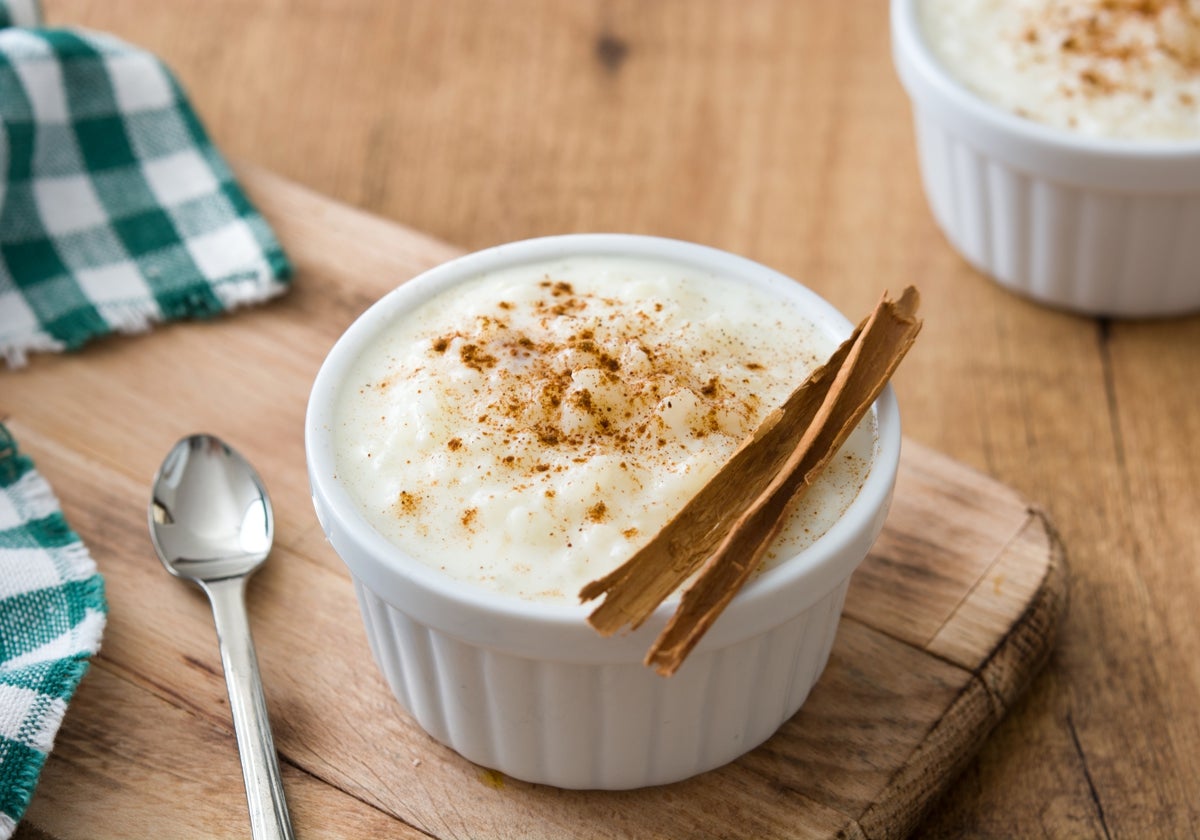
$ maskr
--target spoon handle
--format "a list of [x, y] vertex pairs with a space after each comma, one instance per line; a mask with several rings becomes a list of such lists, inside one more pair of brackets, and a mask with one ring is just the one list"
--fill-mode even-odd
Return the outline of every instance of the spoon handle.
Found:
[[258, 665], [245, 607], [245, 576], [201, 583], [212, 606], [245, 785], [253, 840], [294, 840], [269, 723]]

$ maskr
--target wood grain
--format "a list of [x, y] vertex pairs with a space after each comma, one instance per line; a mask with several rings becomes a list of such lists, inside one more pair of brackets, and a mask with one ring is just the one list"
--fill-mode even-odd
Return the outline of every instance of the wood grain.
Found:
[[[45, 0], [51, 23], [91, 25], [153, 48], [175, 68], [222, 148], [345, 201], [466, 247], [567, 230], [625, 230], [678, 236], [736, 250], [798, 277], [849, 313], [867, 311], [882, 289], [918, 283], [927, 327], [896, 381], [907, 434], [999, 479], [1047, 510], [1072, 553], [1072, 608], [1048, 672], [995, 733], [921, 830], [922, 836], [1180, 836], [1200, 830], [1200, 644], [1193, 606], [1200, 601], [1200, 521], [1194, 514], [1200, 482], [1200, 411], [1192, 383], [1200, 348], [1200, 319], [1109, 324], [1042, 309], [1003, 292], [968, 268], [937, 233], [920, 192], [907, 105], [889, 64], [885, 0], [853, 2], [553, 0], [222, 0], [201, 4], [139, 0]], [[118, 451], [91, 451], [92, 457], [125, 459], [169, 441], [165, 430], [149, 441], [131, 433]], [[321, 327], [331, 338], [360, 293], [344, 293]], [[162, 385], [183, 410], [198, 408], [182, 388]], [[62, 425], [88, 423], [88, 409], [75, 407]], [[113, 352], [98, 346], [88, 362]], [[913, 634], [937, 633], [933, 621]], [[254, 324], [271, 336], [268, 318]]]
[[[22, 831], [51, 837], [241, 835], [241, 791], [222, 675], [207, 602], [199, 592], [167, 577], [150, 552], [144, 517], [149, 478], [170, 441], [195, 428], [214, 429], [247, 455], [273, 490], [278, 534], [272, 559], [250, 584], [250, 609], [274, 730], [298, 827], [315, 836], [358, 838], [394, 828], [402, 837], [688, 837], [702, 832], [767, 838], [904, 836], [1006, 713], [1045, 658], [1062, 609], [1063, 571], [1058, 544], [1037, 514], [1009, 489], [917, 443], [906, 443], [897, 493], [881, 543], [856, 578], [830, 666], [802, 711], [763, 746], [731, 765], [677, 785], [611, 794], [567, 791], [520, 783], [465, 761], [427, 737], [395, 702], [369, 656], [347, 572], [325, 542], [308, 498], [302, 446], [304, 404], [316, 368], [337, 331], [376, 295], [451, 254], [447, 246], [376, 221], [252, 167], [241, 169], [243, 179], [290, 251], [297, 267], [296, 287], [278, 302], [215, 321], [170, 325], [144, 337], [111, 339], [82, 354], [43, 358], [7, 378], [0, 412], [60, 495], [68, 519], [87, 541], [106, 577], [111, 613], [103, 648], [68, 717]], [[201, 803], [179, 828], [179, 797]]]

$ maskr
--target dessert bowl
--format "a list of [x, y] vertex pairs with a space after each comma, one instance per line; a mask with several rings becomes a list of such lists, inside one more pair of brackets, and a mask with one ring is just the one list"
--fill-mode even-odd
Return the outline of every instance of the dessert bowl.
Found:
[[972, 265], [1013, 291], [1050, 305], [1090, 315], [1129, 317], [1167, 316], [1200, 309], [1200, 138], [1179, 141], [1111, 139], [1088, 136], [1025, 119], [985, 100], [955, 79], [935, 57], [921, 31], [918, 0], [891, 0], [891, 36], [893, 57], [900, 81], [911, 100], [922, 183], [934, 217], [951, 243]]
[[337, 474], [333, 423], [335, 403], [351, 366], [369, 343], [399, 317], [455, 285], [507, 267], [578, 256], [614, 256], [665, 260], [764, 289], [792, 301], [835, 343], [850, 335], [852, 325], [831, 305], [795, 281], [754, 262], [700, 245], [642, 236], [597, 234], [551, 237], [503, 245], [456, 259], [401, 285], [367, 310], [334, 345], [315, 380], [306, 417], [306, 454], [314, 505], [329, 542], [351, 573], [372, 654], [401, 705], [429, 734], [470, 760], [523, 780], [567, 788], [622, 789], [674, 782], [727, 763], [763, 742], [799, 709], [829, 658], [851, 573], [864, 558], [885, 522], [898, 466], [901, 436], [896, 398], [889, 386], [871, 409], [876, 429], [875, 454], [860, 491], [829, 530], [809, 547], [755, 577], [741, 590], [674, 677], [660, 678], [641, 661], [677, 604], [669, 600], [637, 631], [611, 638], [600, 637], [585, 621], [594, 605], [528, 600], [465, 583], [411, 557], [370, 524]]

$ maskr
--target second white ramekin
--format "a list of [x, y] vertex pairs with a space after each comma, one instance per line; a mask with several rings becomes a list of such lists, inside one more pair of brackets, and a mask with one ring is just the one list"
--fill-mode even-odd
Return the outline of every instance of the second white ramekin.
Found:
[[976, 267], [1013, 291], [1051, 305], [1091, 315], [1136, 317], [1176, 315], [1200, 309], [1200, 142], [1146, 142], [1089, 138], [1020, 118], [981, 99], [950, 76], [925, 44], [918, 17], [919, 0], [891, 0], [892, 51], [898, 75], [912, 102], [921, 176], [933, 215], [951, 243]]
[[881, 530], [892, 495], [900, 451], [900, 429], [895, 397], [888, 387], [873, 408], [878, 430], [876, 456], [862, 490], [836, 524], [810, 548], [749, 582], [674, 676], [665, 679], [642, 665], [642, 658], [675, 606], [663, 605], [637, 633], [602, 639], [585, 621], [592, 606], [527, 601], [459, 583], [410, 557], [371, 528], [337, 478], [331, 428], [333, 406], [348, 369], [368, 341], [396, 318], [449, 287], [489, 270], [577, 255], [616, 255], [669, 260], [771, 290], [796, 301], [832, 338], [843, 339], [852, 327], [832, 306], [791, 279], [745, 259], [698, 245], [648, 237], [617, 235], [574, 235], [519, 242], [472, 254], [433, 269], [390, 293], [356, 321], [331, 350], [315, 381], [306, 417], [306, 453], [315, 509], [330, 542], [351, 571], [372, 653], [398, 700], [427, 732], [471, 760], [523, 780], [570, 788], [624, 789], [677, 781], [731, 761], [770, 737], [803, 703], [830, 655], [849, 579]]

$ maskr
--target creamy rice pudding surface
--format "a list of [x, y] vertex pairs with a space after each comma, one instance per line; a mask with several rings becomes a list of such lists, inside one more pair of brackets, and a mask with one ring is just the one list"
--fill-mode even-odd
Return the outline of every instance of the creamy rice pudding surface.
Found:
[[[575, 603], [581, 586], [616, 567], [652, 537], [721, 466], [743, 440], [837, 346], [790, 301], [766, 290], [667, 262], [615, 257], [579, 257], [497, 271], [453, 287], [399, 319], [370, 343], [353, 366], [337, 401], [334, 435], [339, 476], [373, 527], [413, 557], [460, 580], [529, 599]], [[825, 533], [860, 490], [876, 448], [874, 422], [869, 415], [792, 514], [765, 565], [790, 557]]]
[[983, 97], [1019, 115], [1057, 127], [1091, 136], [1151, 140], [1200, 139], [1200, 0], [920, 0], [921, 25], [929, 46], [951, 74]]

